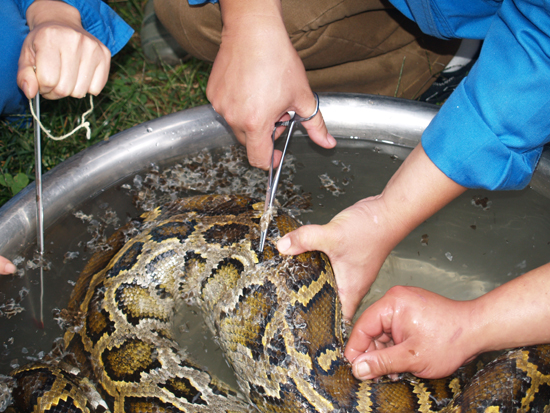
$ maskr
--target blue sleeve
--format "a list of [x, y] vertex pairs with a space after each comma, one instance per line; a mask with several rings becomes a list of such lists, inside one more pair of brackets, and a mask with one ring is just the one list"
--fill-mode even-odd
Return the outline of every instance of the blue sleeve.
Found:
[[[101, 41], [110, 51], [112, 55], [118, 53], [131, 37], [133, 33], [133, 29], [123, 20], [108, 6], [102, 0], [62, 0], [66, 3], [74, 7], [80, 12], [82, 24], [84, 29]], [[22, 16], [25, 16], [27, 9], [35, 0], [15, 0]]]
[[447, 176], [463, 186], [492, 189], [520, 189], [527, 185], [540, 156], [543, 145], [550, 141], [550, 2], [543, 0], [504, 0], [499, 11], [495, 15], [487, 32], [479, 58], [466, 79], [459, 86], [447, 101], [423, 134], [422, 144], [428, 156]]
[[189, 5], [199, 5], [207, 3], [218, 3], [218, 0], [188, 0]]
[[392, 4], [406, 16], [417, 23], [422, 31], [427, 34], [444, 39], [457, 38], [483, 39], [487, 32], [494, 16], [503, 0], [390, 0]]

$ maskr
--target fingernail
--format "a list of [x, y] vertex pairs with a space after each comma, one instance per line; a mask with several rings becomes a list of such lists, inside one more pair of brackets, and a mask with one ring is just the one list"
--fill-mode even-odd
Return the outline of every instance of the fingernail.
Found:
[[289, 249], [291, 245], [291, 242], [290, 237], [286, 236], [282, 237], [277, 243], [277, 247], [279, 251], [279, 252], [283, 253]]
[[4, 269], [5, 272], [10, 274], [15, 272], [16, 270], [16, 269], [15, 265], [11, 263], [6, 263]]
[[363, 361], [356, 364], [356, 369], [355, 367], [357, 377], [360, 378], [366, 378], [371, 372], [370, 366], [369, 366], [367, 362]]
[[21, 89], [26, 96], [28, 96], [28, 84], [25, 80], [22, 84]]

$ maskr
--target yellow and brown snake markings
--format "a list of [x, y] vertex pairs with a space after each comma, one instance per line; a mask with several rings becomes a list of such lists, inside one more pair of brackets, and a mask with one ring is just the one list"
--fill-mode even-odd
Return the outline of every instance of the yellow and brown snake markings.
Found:
[[[398, 381], [359, 382], [352, 376], [350, 366], [343, 355], [342, 318], [335, 281], [329, 261], [323, 253], [311, 252], [295, 256], [280, 256], [275, 246], [277, 239], [299, 225], [280, 209], [275, 213], [263, 253], [258, 253], [259, 225], [264, 204], [243, 196], [211, 195], [178, 200], [143, 215], [129, 240], [124, 239], [124, 228], [110, 238], [111, 250], [96, 253], [87, 265], [74, 289], [67, 311], [81, 321], [67, 330], [64, 338], [65, 351], [62, 355], [22, 367], [10, 373], [17, 383], [13, 393], [16, 409], [21, 412], [253, 412], [542, 412], [549, 412], [550, 387], [549, 346], [518, 349], [502, 356], [473, 375], [469, 367], [446, 379], [426, 380], [407, 375]], [[172, 319], [178, 303], [182, 300], [199, 307], [235, 373], [240, 389], [232, 389], [190, 360], [172, 337]]]

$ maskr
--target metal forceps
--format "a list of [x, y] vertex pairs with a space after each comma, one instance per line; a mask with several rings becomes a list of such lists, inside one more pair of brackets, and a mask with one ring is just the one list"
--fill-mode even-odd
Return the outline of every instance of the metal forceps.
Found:
[[[271, 163], [269, 171], [268, 182], [264, 207], [264, 213], [261, 218], [260, 225], [261, 232], [259, 250], [263, 251], [269, 225], [271, 220], [273, 204], [282, 169], [282, 165], [285, 157], [288, 145], [296, 123], [299, 122], [304, 122], [309, 120], [316, 116], [319, 110], [319, 96], [314, 92], [314, 96], [316, 100], [316, 107], [314, 113], [308, 117], [302, 117], [293, 112], [289, 112], [290, 120], [277, 122], [276, 121], [272, 134], [273, 149]], [[283, 126], [287, 128], [287, 134], [286, 139], [279, 164], [274, 175], [274, 170], [273, 166], [274, 162], [275, 144], [275, 135], [277, 128]]]

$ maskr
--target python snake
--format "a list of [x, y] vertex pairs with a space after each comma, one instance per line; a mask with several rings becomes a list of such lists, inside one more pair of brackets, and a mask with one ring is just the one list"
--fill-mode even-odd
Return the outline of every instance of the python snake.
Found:
[[[21, 367], [11, 373], [16, 383], [13, 395], [17, 411], [54, 412], [238, 412], [251, 411], [276, 412], [468, 412], [549, 411], [550, 375], [550, 348], [546, 346], [518, 349], [502, 356], [479, 371], [470, 380], [468, 367], [447, 379], [425, 380], [406, 375], [399, 381], [360, 382], [352, 376], [350, 366], [343, 355], [344, 342], [341, 313], [335, 281], [328, 258], [323, 253], [311, 252], [295, 256], [279, 256], [275, 244], [277, 238], [299, 226], [293, 218], [278, 210], [270, 227], [264, 252], [258, 252], [260, 218], [264, 204], [243, 196], [210, 195], [178, 200], [143, 215], [137, 224], [136, 235], [126, 242], [123, 229], [110, 237], [111, 250], [96, 253], [88, 263], [75, 286], [68, 309], [80, 322], [67, 330], [64, 337], [65, 351], [58, 357]], [[173, 339], [171, 321], [176, 307], [181, 300], [200, 307], [236, 376], [241, 391], [233, 390], [191, 361]]]

